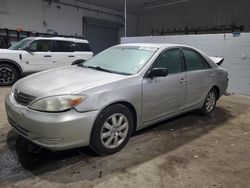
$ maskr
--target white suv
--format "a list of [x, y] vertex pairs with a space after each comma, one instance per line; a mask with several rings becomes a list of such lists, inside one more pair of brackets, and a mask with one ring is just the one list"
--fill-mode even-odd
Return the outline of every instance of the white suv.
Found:
[[0, 49], [0, 86], [12, 85], [17, 79], [24, 75], [48, 69], [56, 68], [69, 65], [74, 65], [84, 61], [92, 57], [93, 55], [87, 40], [75, 38], [57, 37], [28, 37], [16, 43], [8, 49]]

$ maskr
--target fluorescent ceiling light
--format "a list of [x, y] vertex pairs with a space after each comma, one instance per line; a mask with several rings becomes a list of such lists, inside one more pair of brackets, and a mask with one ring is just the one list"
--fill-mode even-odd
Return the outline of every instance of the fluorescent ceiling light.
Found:
[[157, 2], [145, 3], [144, 4], [143, 8], [146, 9], [154, 8], [159, 7], [167, 6], [172, 5], [179, 3], [186, 2], [190, 0], [169, 0], [167, 1], [161, 1]]

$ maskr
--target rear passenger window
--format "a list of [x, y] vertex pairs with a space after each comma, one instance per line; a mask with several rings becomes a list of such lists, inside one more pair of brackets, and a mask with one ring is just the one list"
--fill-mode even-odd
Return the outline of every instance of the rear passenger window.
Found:
[[185, 57], [187, 68], [188, 71], [197, 70], [206, 69], [210, 68], [209, 64], [206, 61], [200, 54], [197, 54], [199, 53], [192, 50], [184, 49], [183, 48], [183, 52]]
[[153, 68], [167, 68], [169, 74], [173, 73], [177, 73], [182, 72], [182, 62], [180, 53], [179, 49], [171, 49], [164, 52], [158, 57], [153, 65]]
[[56, 52], [73, 52], [73, 42], [67, 41], [55, 41], [54, 44], [53, 51]]
[[84, 51], [88, 52], [91, 51], [90, 46], [88, 43], [74, 43], [74, 51]]

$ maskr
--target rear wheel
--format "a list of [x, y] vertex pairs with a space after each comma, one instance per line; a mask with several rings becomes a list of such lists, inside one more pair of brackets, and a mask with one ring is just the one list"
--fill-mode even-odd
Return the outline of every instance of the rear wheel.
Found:
[[90, 146], [97, 154], [101, 155], [105, 155], [112, 154], [119, 151], [125, 146], [129, 139], [132, 133], [133, 127], [133, 119], [132, 114], [128, 108], [123, 105], [117, 104], [108, 107], [102, 111], [96, 120], [95, 124], [92, 131], [91, 137], [91, 141]]
[[0, 86], [6, 86], [14, 84], [18, 79], [19, 77], [19, 75], [16, 69], [12, 65], [4, 64], [0, 64]]
[[207, 115], [211, 114], [216, 106], [216, 101], [217, 103], [218, 96], [217, 92], [215, 88], [212, 88], [209, 92], [207, 96], [206, 97], [205, 101], [202, 108], [200, 110], [201, 114], [206, 115]]

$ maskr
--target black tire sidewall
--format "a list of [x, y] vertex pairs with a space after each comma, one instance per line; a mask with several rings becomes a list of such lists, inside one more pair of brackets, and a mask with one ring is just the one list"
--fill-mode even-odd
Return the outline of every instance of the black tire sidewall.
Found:
[[[92, 130], [90, 143], [90, 147], [93, 151], [99, 155], [107, 155], [115, 153], [121, 150], [127, 143], [132, 134], [133, 130], [134, 123], [133, 120], [133, 116], [131, 112], [126, 106], [119, 104], [115, 104], [104, 109], [99, 115], [96, 120]], [[112, 115], [118, 113], [120, 113], [124, 115], [125, 115], [128, 120], [129, 123], [129, 127], [127, 135], [122, 144], [121, 143], [118, 147], [111, 149], [107, 148], [102, 144], [101, 140], [101, 136], [100, 136], [104, 122]]]
[[12, 82], [4, 84], [0, 83], [0, 86], [8, 86], [12, 85], [17, 81], [19, 77], [19, 75], [18, 71], [15, 69], [16, 68], [11, 65], [4, 63], [2, 64], [0, 64], [0, 68], [4, 67], [8, 68], [12, 70], [14, 74], [14, 80]]

